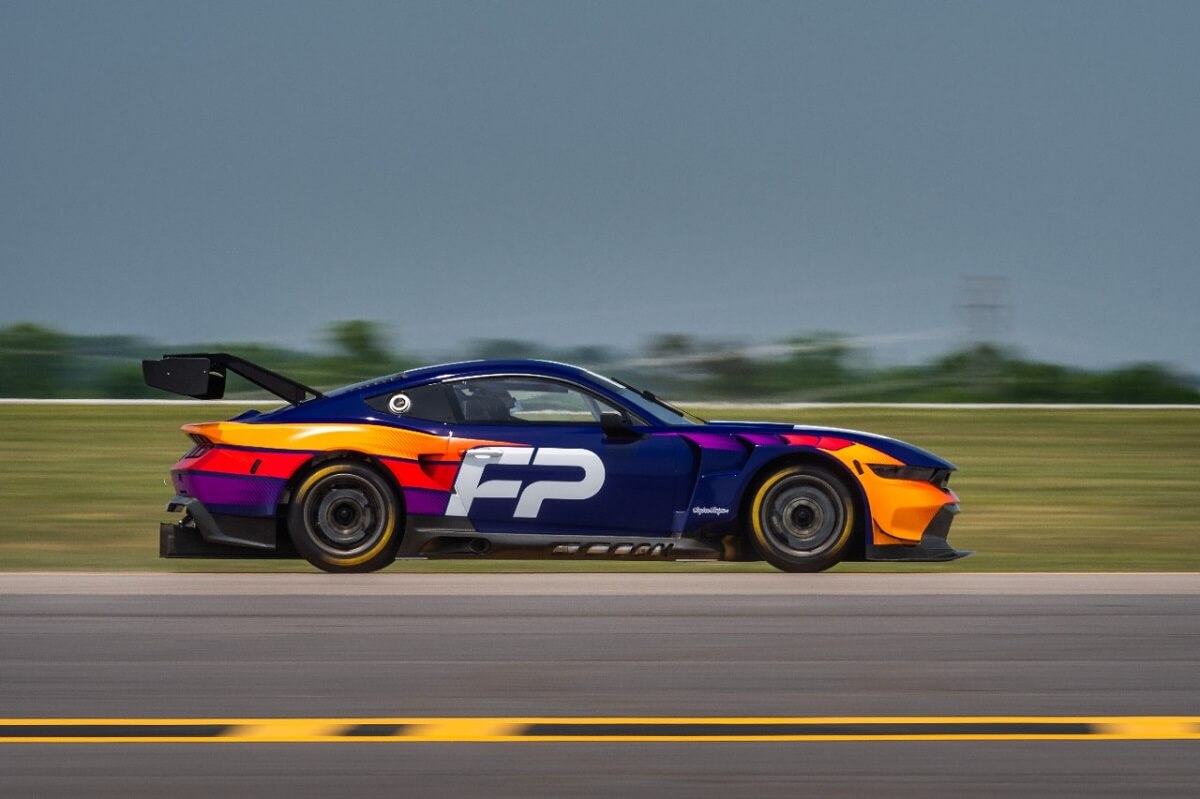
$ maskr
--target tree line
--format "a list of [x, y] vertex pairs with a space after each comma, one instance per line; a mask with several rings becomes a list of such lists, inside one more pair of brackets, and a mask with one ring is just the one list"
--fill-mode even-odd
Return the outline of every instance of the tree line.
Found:
[[[827, 333], [798, 336], [764, 347], [742, 348], [674, 332], [649, 338], [637, 352], [622, 352], [602, 345], [560, 348], [514, 339], [483, 339], [438, 359], [505, 358], [545, 358], [579, 364], [647, 387], [663, 395], [682, 400], [874, 402], [1200, 403], [1200, 381], [1157, 363], [1140, 363], [1107, 370], [1091, 370], [1033, 360], [1011, 349], [978, 342], [915, 365], [877, 365], [843, 336]], [[140, 360], [171, 352], [228, 351], [316, 387], [328, 388], [409, 368], [430, 361], [394, 347], [380, 324], [360, 319], [335, 323], [323, 331], [321, 352], [307, 352], [255, 343], [198, 343], [167, 346], [136, 336], [80, 336], [25, 322], [0, 329], [0, 396], [34, 398], [144, 398], [164, 396], [142, 383]], [[255, 396], [255, 389], [231, 375], [228, 396]]]

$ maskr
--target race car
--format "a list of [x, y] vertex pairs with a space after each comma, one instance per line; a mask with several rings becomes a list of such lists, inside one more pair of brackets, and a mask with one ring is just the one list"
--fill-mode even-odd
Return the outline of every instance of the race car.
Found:
[[184, 425], [193, 446], [170, 471], [176, 496], [166, 506], [183, 517], [160, 527], [161, 557], [300, 557], [329, 572], [373, 572], [400, 558], [518, 558], [656, 560], [763, 560], [786, 572], [819, 572], [844, 560], [949, 561], [971, 553], [951, 548], [947, 538], [959, 501], [947, 484], [955, 465], [935, 455], [891, 438], [858, 431], [777, 423], [703, 421], [646, 391], [576, 366], [538, 360], [481, 360], [417, 368], [324, 393], [225, 352], [172, 355], [143, 362], [144, 378], [153, 387], [200, 399], [222, 398], [228, 371], [241, 376], [287, 402], [268, 412], [249, 410], [230, 420]]

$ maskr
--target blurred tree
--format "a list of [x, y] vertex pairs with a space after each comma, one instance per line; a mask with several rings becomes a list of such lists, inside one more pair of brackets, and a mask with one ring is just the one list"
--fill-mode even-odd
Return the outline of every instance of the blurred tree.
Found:
[[645, 349], [647, 356], [654, 358], [662, 358], [667, 359], [691, 355], [697, 352], [697, 343], [695, 339], [687, 334], [673, 333], [656, 334], [650, 338]]
[[529, 359], [542, 357], [542, 352], [537, 345], [522, 340], [503, 338], [475, 340], [470, 346], [469, 357], [476, 359]]
[[[821, 333], [791, 338], [786, 351], [741, 349], [675, 332], [652, 337], [643, 350], [648, 360], [619, 364], [611, 351], [601, 346], [554, 351], [515, 338], [475, 341], [469, 355], [484, 358], [550, 357], [587, 366], [596, 366], [669, 397], [687, 399], [757, 399], [795, 397], [835, 401], [932, 402], [997, 402], [1200, 403], [1200, 378], [1178, 374], [1159, 364], [1136, 364], [1102, 373], [1025, 360], [1014, 351], [980, 343], [920, 365], [872, 368], [853, 362], [854, 353], [837, 334]], [[401, 370], [406, 364], [388, 346], [383, 327], [372, 321], [354, 320], [332, 324], [324, 333], [332, 354], [318, 355], [252, 343], [194, 344], [163, 346], [124, 336], [71, 336], [27, 322], [0, 329], [0, 396], [40, 397], [93, 396], [125, 397], [162, 396], [142, 384], [137, 358], [167, 351], [229, 351], [322, 389]], [[262, 395], [259, 389], [231, 376], [230, 396]]]
[[990, 343], [979, 343], [940, 357], [927, 366], [919, 368], [923, 372], [944, 378], [950, 382], [950, 387], [956, 401], [970, 401], [981, 402], [996, 398], [1003, 377], [1018, 358], [1006, 349]]
[[790, 395], [807, 395], [816, 390], [838, 388], [849, 383], [854, 379], [848, 363], [848, 357], [851, 351], [843, 336], [835, 333], [822, 332], [811, 335], [794, 337], [784, 342], [790, 349], [789, 354], [770, 369], [766, 382], [771, 393], [786, 393]]
[[145, 384], [140, 363], [130, 362], [108, 367], [100, 372], [94, 383], [93, 390], [89, 392], [105, 398], [150, 398], [161, 399], [169, 396]]
[[379, 323], [366, 320], [349, 320], [331, 324], [325, 330], [325, 341], [334, 354], [316, 359], [311, 370], [302, 370], [318, 388], [327, 388], [362, 380], [397, 371], [402, 368], [400, 360], [388, 347], [383, 327]]
[[57, 331], [29, 323], [20, 323], [0, 330], [0, 396], [38, 398], [63, 396], [70, 377], [68, 373], [73, 359], [69, 350], [69, 337]]
[[701, 352], [699, 342], [689, 335], [680, 333], [663, 333], [649, 337], [643, 349], [645, 358], [654, 363], [644, 363], [635, 369], [623, 372], [623, 378], [664, 396], [692, 398], [702, 398], [705, 392], [702, 386], [706, 373], [695, 364], [694, 357]]
[[725, 351], [706, 358], [701, 362], [700, 367], [704, 376], [699, 388], [704, 395], [725, 398], [747, 398], [759, 396], [765, 391], [766, 373], [769, 366], [760, 361], [754, 360], [736, 351]]
[[1139, 404], [1148, 403], [1193, 403], [1197, 401], [1197, 391], [1182, 378], [1174, 374], [1162, 365], [1142, 363], [1121, 368], [1102, 374], [1098, 379], [1099, 392], [1106, 402]]
[[574, 364], [590, 368], [601, 367], [614, 361], [615, 357], [612, 351], [604, 346], [596, 345], [586, 345], [566, 349], [553, 355], [554, 359], [562, 362]]
[[121, 357], [132, 359], [155, 357], [162, 353], [156, 345], [140, 337], [125, 335], [95, 335], [91, 336], [71, 336], [69, 345], [72, 352], [80, 356], [95, 356], [109, 358]]
[[391, 361], [392, 357], [388, 352], [381, 327], [378, 323], [364, 320], [351, 320], [332, 324], [329, 328], [328, 339], [339, 356], [357, 364], [383, 364]]
[[1009, 361], [1006, 366], [998, 388], [997, 400], [1008, 402], [1042, 402], [1046, 403], [1076, 401], [1088, 390], [1086, 377], [1063, 366], [1033, 362]]

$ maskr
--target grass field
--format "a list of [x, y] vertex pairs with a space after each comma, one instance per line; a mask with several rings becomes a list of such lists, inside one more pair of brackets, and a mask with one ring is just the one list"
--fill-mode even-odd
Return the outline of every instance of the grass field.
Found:
[[[844, 408], [786, 412], [722, 409], [720, 417], [788, 421], [861, 428], [911, 441], [955, 461], [961, 469], [951, 481], [964, 507], [950, 538], [957, 547], [977, 550], [976, 556], [949, 564], [886, 565], [848, 564], [838, 570], [1200, 570], [1200, 410], [889, 410]], [[165, 483], [168, 468], [190, 444], [177, 429], [181, 423], [233, 416], [232, 407], [87, 406], [0, 405], [0, 570], [310, 570], [304, 562], [164, 561], [157, 558], [157, 522], [168, 518], [162, 508], [173, 492]], [[443, 561], [398, 563], [393, 569], [422, 571], [657, 570], [771, 570], [760, 564], [632, 564], [608, 562]]]

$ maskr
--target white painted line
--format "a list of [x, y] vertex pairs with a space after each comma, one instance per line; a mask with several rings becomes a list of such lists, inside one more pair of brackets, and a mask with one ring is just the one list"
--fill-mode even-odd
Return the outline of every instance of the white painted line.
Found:
[[700, 402], [694, 403], [680, 402], [674, 403], [692, 409], [714, 409], [795, 410], [830, 409], [935, 410], [1114, 410], [1200, 410], [1200, 403], [1194, 404], [1101, 404], [1065, 403], [1059, 404], [1037, 403], [877, 403], [855, 402], [836, 403], [826, 402], [787, 402], [771, 403], [749, 402]]

